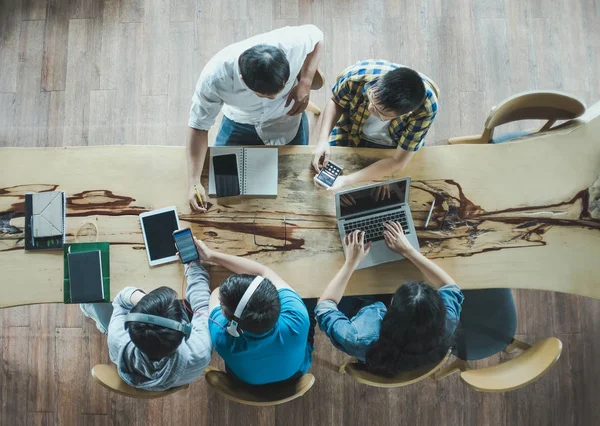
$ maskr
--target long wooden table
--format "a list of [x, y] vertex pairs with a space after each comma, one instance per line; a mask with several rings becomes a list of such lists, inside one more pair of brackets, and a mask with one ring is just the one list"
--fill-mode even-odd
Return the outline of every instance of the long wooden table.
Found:
[[[67, 241], [73, 241], [76, 228], [86, 219], [97, 222], [101, 241], [111, 242], [111, 296], [130, 284], [150, 290], [163, 284], [181, 290], [182, 264], [149, 267], [137, 214], [175, 204], [183, 227], [190, 226], [197, 237], [204, 239], [210, 247], [237, 255], [248, 256], [275, 269], [304, 297], [318, 297], [344, 260], [336, 224], [333, 193], [314, 189], [310, 147], [285, 147], [280, 149], [278, 198], [248, 198], [213, 206], [207, 215], [192, 213], [186, 202], [187, 187], [185, 153], [184, 147], [112, 146], [72, 148], [0, 148], [0, 306], [63, 301], [62, 252], [27, 252], [23, 251], [24, 196], [27, 192], [62, 190], [67, 193]], [[429, 147], [419, 151], [403, 174], [413, 177], [410, 203], [422, 251], [449, 272], [464, 289], [502, 287], [551, 290], [600, 298], [600, 103], [590, 110], [579, 125], [501, 145], [472, 145]], [[405, 260], [355, 272], [346, 293], [352, 294], [393, 292], [403, 281], [422, 278], [416, 269]], [[387, 150], [334, 148], [331, 157], [351, 172], [390, 154]], [[217, 286], [228, 275], [227, 271], [211, 265], [212, 286]], [[433, 197], [436, 201], [433, 216], [427, 230], [422, 227]]]

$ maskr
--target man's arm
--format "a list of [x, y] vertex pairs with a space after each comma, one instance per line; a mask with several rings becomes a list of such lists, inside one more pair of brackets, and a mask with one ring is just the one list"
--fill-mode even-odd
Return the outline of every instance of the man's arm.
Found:
[[[322, 32], [314, 27], [320, 36], [321, 40], [316, 43], [312, 51], [306, 56], [301, 69], [298, 83], [290, 92], [285, 106], [287, 107], [293, 99], [294, 105], [287, 115], [295, 115], [303, 112], [306, 108], [309, 101], [312, 82], [319, 65], [323, 50]], [[308, 36], [311, 40], [315, 40], [316, 32]]]
[[[208, 131], [213, 124], [223, 104], [223, 100], [219, 94], [222, 89], [222, 82], [213, 79], [209, 71], [205, 68], [198, 81], [192, 99], [192, 103], [188, 125], [190, 127], [186, 152], [187, 154], [188, 176], [188, 200], [193, 210], [206, 212], [206, 204], [208, 197], [204, 187], [201, 184], [200, 180], [208, 147]], [[204, 207], [200, 206], [197, 198], [194, 186], [195, 184], [204, 202]]]
[[[187, 147], [188, 183], [189, 188], [188, 199], [190, 204], [195, 211], [206, 212], [207, 195], [205, 190], [200, 181], [202, 173], [206, 155], [208, 148], [208, 131], [190, 128]], [[204, 201], [204, 208], [199, 204], [194, 187], [195, 184]]]
[[[313, 153], [313, 164], [315, 171], [319, 172], [321, 167], [326, 165], [329, 160], [330, 152], [329, 137], [334, 126], [339, 119], [344, 109], [336, 103], [332, 97], [328, 101], [322, 114], [321, 125], [318, 142]], [[324, 160], [321, 162], [321, 157]]]

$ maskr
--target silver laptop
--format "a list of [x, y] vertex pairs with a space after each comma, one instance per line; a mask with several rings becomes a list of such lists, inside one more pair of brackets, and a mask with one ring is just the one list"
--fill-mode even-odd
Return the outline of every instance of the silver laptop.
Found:
[[383, 182], [340, 192], [335, 195], [337, 223], [342, 242], [346, 235], [358, 229], [365, 232], [365, 242], [372, 242], [371, 250], [365, 259], [359, 264], [358, 269], [365, 268], [383, 263], [404, 259], [404, 257], [394, 252], [387, 247], [383, 235], [384, 228], [383, 223], [387, 221], [400, 222], [407, 238], [413, 247], [419, 249], [417, 237], [409, 205], [410, 178], [403, 178], [398, 180]]

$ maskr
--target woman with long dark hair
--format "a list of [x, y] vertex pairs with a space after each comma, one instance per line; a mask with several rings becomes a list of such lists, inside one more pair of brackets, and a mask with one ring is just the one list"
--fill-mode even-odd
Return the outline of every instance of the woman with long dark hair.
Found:
[[385, 376], [390, 376], [440, 361], [451, 346], [452, 338], [460, 316], [461, 306], [464, 296], [452, 278], [437, 265], [411, 246], [398, 223], [389, 222], [384, 224], [386, 228], [384, 235], [388, 248], [402, 255], [416, 266], [428, 282], [411, 282], [400, 285], [388, 306], [380, 301], [363, 307], [351, 319], [337, 308], [351, 275], [370, 249], [370, 244], [364, 244], [364, 232], [357, 231], [347, 236], [344, 242], [346, 257], [346, 262], [327, 287], [318, 302], [315, 311], [320, 328], [326, 333], [335, 347], [363, 362], [369, 371]]

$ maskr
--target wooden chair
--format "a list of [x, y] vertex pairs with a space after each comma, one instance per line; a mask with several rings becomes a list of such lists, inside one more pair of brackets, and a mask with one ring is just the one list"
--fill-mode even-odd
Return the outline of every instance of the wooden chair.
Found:
[[460, 370], [461, 381], [477, 391], [486, 392], [505, 392], [518, 389], [534, 382], [543, 376], [558, 360], [562, 351], [562, 342], [558, 339], [553, 337], [539, 342], [532, 347], [523, 342], [515, 341], [512, 347], [527, 348], [520, 356], [498, 365], [480, 369], [470, 369], [468, 363], [463, 360], [453, 363], [446, 369], [440, 372], [439, 376], [434, 377], [438, 380]]
[[[562, 343], [557, 338], [549, 338], [533, 346], [514, 338], [517, 326], [517, 314], [511, 289], [463, 290], [465, 298], [462, 307], [461, 318], [457, 330], [453, 354], [458, 358], [449, 365], [435, 373], [434, 378], [439, 380], [459, 371], [463, 382], [477, 390], [489, 392], [502, 392], [517, 389], [535, 381], [548, 371], [559, 357], [562, 350]], [[484, 359], [502, 351], [509, 353], [516, 349], [524, 351], [519, 357], [495, 366], [476, 370], [471, 369], [469, 362]]]
[[[478, 135], [450, 138], [448, 144], [471, 144], [500, 142], [529, 134], [548, 131], [559, 120], [572, 120], [582, 115], [585, 111], [585, 104], [576, 98], [561, 92], [553, 91], [531, 91], [518, 94], [507, 99], [497, 106], [492, 108], [485, 123], [483, 133]], [[493, 138], [495, 128], [501, 125], [520, 120], [544, 120], [548, 121], [537, 131], [519, 132], [505, 136], [501, 140]]]
[[295, 380], [290, 380], [278, 383], [263, 385], [249, 385], [238, 381], [228, 374], [213, 367], [208, 367], [206, 370], [205, 378], [209, 386], [219, 394], [232, 401], [251, 406], [271, 406], [281, 404], [293, 400], [302, 396], [313, 386], [315, 379], [313, 375], [308, 373]]
[[101, 385], [111, 391], [124, 396], [141, 399], [150, 399], [163, 397], [179, 391], [183, 389], [187, 389], [190, 385], [184, 385], [163, 391], [149, 391], [135, 388], [125, 383], [118, 374], [116, 365], [98, 364], [92, 368], [91, 373], [93, 378]]
[[[311, 90], [318, 90], [324, 86], [325, 82], [325, 78], [321, 70], [317, 69], [311, 85]], [[321, 111], [319, 107], [315, 105], [311, 100], [307, 106], [307, 110], [311, 112], [317, 116], [321, 114]]]
[[424, 366], [414, 370], [400, 373], [392, 377], [386, 377], [377, 375], [366, 370], [362, 364], [358, 363], [355, 359], [340, 366], [339, 373], [346, 373], [353, 377], [359, 383], [375, 387], [390, 388], [400, 387], [410, 385], [425, 379], [433, 374], [441, 368], [444, 363], [449, 359], [451, 352], [450, 349], [445, 357], [438, 363]]

